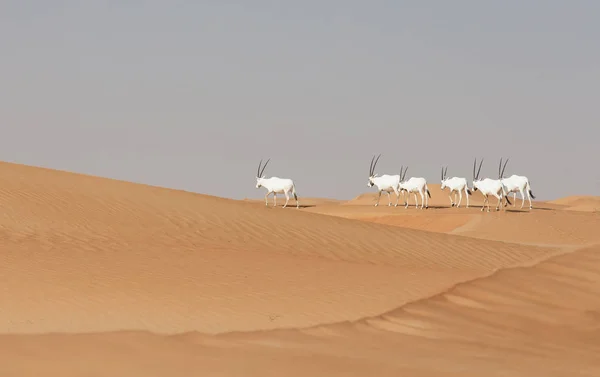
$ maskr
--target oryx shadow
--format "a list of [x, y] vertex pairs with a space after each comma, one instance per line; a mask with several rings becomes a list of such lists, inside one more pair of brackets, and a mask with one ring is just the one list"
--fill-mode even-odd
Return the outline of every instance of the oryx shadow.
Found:
[[522, 209], [508, 208], [505, 209], [506, 212], [517, 213], [530, 213], [532, 212], [541, 210], [546, 211], [556, 211], [555, 209], [544, 207], [534, 207], [533, 209], [525, 208]]
[[294, 204], [287, 204], [289, 205], [285, 208], [282, 207], [284, 206], [279, 204], [275, 207], [274, 207], [271, 205], [269, 205], [269, 208], [277, 208], [281, 209], [282, 208], [287, 210], [288, 209], [298, 209], [315, 207], [317, 206], [313, 204], [305, 205], [299, 205], [298, 207]]

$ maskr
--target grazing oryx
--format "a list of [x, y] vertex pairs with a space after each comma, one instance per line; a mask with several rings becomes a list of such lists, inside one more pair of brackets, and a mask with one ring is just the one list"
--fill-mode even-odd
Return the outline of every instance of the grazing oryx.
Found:
[[489, 201], [489, 195], [496, 197], [498, 200], [498, 204], [496, 208], [497, 212], [500, 208], [501, 202], [503, 197], [510, 205], [510, 202], [507, 196], [506, 190], [500, 179], [496, 179], [496, 180], [488, 178], [482, 179], [479, 178], [479, 174], [483, 163], [483, 158], [480, 162], [479, 167], [476, 175], [475, 171], [476, 165], [476, 158], [475, 160], [473, 170], [473, 184], [472, 191], [476, 191], [478, 190], [483, 194], [484, 198], [484, 202], [481, 211], [483, 211], [487, 201], [488, 212], [490, 212]]
[[[522, 210], [525, 200], [525, 191], [529, 201], [530, 209], [532, 209], [531, 199], [536, 199], [532, 192], [528, 178], [524, 176], [514, 175], [514, 174], [507, 178], [503, 178], [506, 165], [509, 159], [507, 159], [504, 164], [501, 171], [499, 171], [500, 178], [503, 184], [506, 188], [507, 194], [513, 193], [513, 206], [516, 207], [516, 196], [518, 191], [521, 195], [522, 199], [522, 204], [520, 208]], [[502, 158], [500, 163], [502, 165]]]
[[375, 156], [373, 156], [370, 167], [369, 174], [368, 182], [367, 186], [370, 187], [377, 186], [378, 192], [378, 197], [375, 206], [378, 206], [382, 192], [385, 191], [388, 196], [388, 206], [391, 206], [391, 201], [390, 192], [395, 192], [397, 199], [395, 205], [398, 206], [399, 194], [398, 188], [400, 177], [399, 175], [389, 175], [385, 174], [379, 177], [374, 171], [377, 163], [381, 155], [379, 155], [375, 161]]
[[406, 167], [399, 185], [401, 191], [406, 191], [408, 197], [405, 202], [405, 208], [408, 208], [408, 200], [410, 196], [410, 193], [413, 193], [415, 198], [416, 206], [415, 208], [419, 208], [418, 207], [417, 191], [420, 195], [422, 200], [421, 210], [425, 204], [425, 208], [428, 208], [428, 200], [427, 196], [431, 198], [430, 192], [427, 186], [425, 178], [419, 177], [412, 177], [406, 181], [404, 180], [408, 167]]
[[299, 204], [294, 183], [291, 179], [279, 178], [277, 177], [265, 178], [263, 173], [270, 159], [269, 159], [261, 169], [262, 159], [259, 163], [256, 180], [256, 188], [264, 187], [268, 190], [265, 196], [265, 205], [268, 206], [268, 198], [269, 194], [273, 193], [274, 199], [274, 203], [273, 207], [276, 207], [276, 194], [285, 194], [286, 200], [284, 207], [285, 209], [289, 201], [289, 192], [291, 191], [296, 201], [296, 207], [299, 208]]
[[[455, 204], [458, 209], [462, 200], [462, 191], [465, 191], [467, 203], [465, 208], [469, 208], [469, 196], [472, 194], [468, 187], [466, 178], [458, 177], [447, 178], [447, 167], [444, 169], [442, 166], [441, 179], [441, 190], [444, 190], [447, 186], [450, 190], [449, 195], [451, 203], [451, 207], [455, 207]], [[459, 196], [458, 205], [452, 197], [453, 193], [456, 199], [457, 193]]]

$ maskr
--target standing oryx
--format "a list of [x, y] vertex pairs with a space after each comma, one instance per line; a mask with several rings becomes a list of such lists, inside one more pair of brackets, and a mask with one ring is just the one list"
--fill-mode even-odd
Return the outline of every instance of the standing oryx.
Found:
[[294, 183], [291, 179], [281, 178], [276, 177], [266, 178], [264, 177], [263, 173], [270, 159], [265, 163], [261, 171], [262, 158], [259, 163], [256, 180], [256, 188], [264, 187], [268, 190], [265, 196], [265, 205], [268, 206], [268, 198], [269, 194], [273, 193], [274, 199], [274, 203], [273, 207], [276, 207], [276, 194], [285, 194], [286, 200], [284, 207], [285, 209], [289, 201], [289, 192], [291, 191], [296, 201], [296, 207], [299, 208], [299, 204]]
[[405, 202], [405, 208], [408, 208], [408, 200], [410, 196], [410, 193], [413, 193], [415, 198], [416, 206], [415, 208], [418, 208], [417, 192], [421, 195], [422, 203], [421, 208], [422, 210], [425, 204], [425, 208], [428, 208], [428, 199], [427, 197], [431, 198], [430, 192], [427, 186], [426, 179], [421, 177], [412, 177], [406, 181], [404, 180], [408, 167], [406, 167], [399, 185], [400, 191], [406, 191], [407, 195], [407, 198]]
[[496, 208], [497, 212], [500, 208], [501, 202], [503, 197], [510, 205], [510, 202], [507, 196], [506, 190], [500, 179], [501, 178], [495, 180], [490, 178], [480, 179], [479, 176], [483, 161], [483, 158], [480, 162], [479, 167], [476, 174], [475, 172], [476, 166], [476, 158], [474, 162], [473, 173], [473, 184], [472, 191], [476, 191], [478, 190], [483, 194], [484, 198], [484, 202], [481, 211], [483, 211], [487, 201], [488, 212], [490, 212], [489, 201], [489, 196], [492, 195], [498, 199], [498, 204]]
[[[467, 203], [465, 208], [469, 208], [469, 196], [472, 194], [468, 187], [466, 178], [458, 177], [447, 178], [447, 167], [444, 169], [442, 166], [441, 179], [441, 190], [444, 190], [447, 186], [450, 190], [449, 195], [451, 203], [451, 207], [455, 207], [455, 204], [458, 209], [462, 200], [462, 191], [465, 191]], [[459, 195], [458, 205], [455, 201], [452, 196], [454, 193], [455, 199], [457, 194]]]
[[388, 206], [391, 206], [391, 201], [390, 192], [395, 192], [397, 199], [395, 205], [398, 206], [399, 194], [398, 188], [400, 177], [399, 175], [389, 175], [385, 174], [381, 176], [375, 175], [375, 168], [378, 161], [381, 155], [379, 155], [375, 161], [375, 156], [373, 156], [370, 167], [369, 174], [368, 182], [367, 186], [370, 187], [377, 186], [378, 192], [378, 197], [375, 206], [378, 206], [382, 192], [385, 191], [388, 196]]
[[[507, 178], [503, 178], [505, 168], [507, 163], [509, 159], [507, 159], [504, 164], [499, 174], [501, 180], [506, 189], [507, 194], [513, 193], [513, 206], [516, 206], [516, 196], [518, 191], [521, 195], [522, 199], [522, 204], [520, 208], [522, 210], [525, 200], [525, 192], [527, 193], [527, 197], [529, 201], [530, 209], [532, 209], [531, 199], [536, 199], [532, 192], [528, 178], [524, 176], [514, 175], [514, 174]], [[502, 164], [502, 158], [499, 163]]]

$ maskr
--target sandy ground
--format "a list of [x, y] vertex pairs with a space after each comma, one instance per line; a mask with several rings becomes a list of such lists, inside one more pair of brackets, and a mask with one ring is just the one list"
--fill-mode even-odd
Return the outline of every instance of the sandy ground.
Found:
[[234, 200], [14, 164], [0, 163], [0, 376], [530, 376], [600, 376], [600, 225], [600, 198], [576, 196], [548, 202], [534, 201], [534, 210], [520, 209], [521, 199], [501, 212], [480, 212], [481, 194], [470, 197], [470, 208], [450, 208], [448, 195], [431, 183], [430, 209], [421, 209], [387, 206], [387, 195], [382, 195], [379, 208], [373, 206], [376, 195], [367, 192], [350, 201], [301, 197], [302, 209], [288, 208], [265, 207], [263, 200]]

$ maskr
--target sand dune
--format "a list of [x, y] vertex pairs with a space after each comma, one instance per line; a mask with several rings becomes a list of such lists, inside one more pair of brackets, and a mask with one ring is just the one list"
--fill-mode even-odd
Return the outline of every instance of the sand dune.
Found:
[[596, 196], [571, 196], [567, 197], [554, 200], [548, 203], [559, 205], [564, 207], [562, 209], [575, 211], [594, 212], [600, 212], [600, 197]]
[[64, 376], [85, 374], [158, 376], [169, 375], [345, 375], [461, 375], [559, 375], [576, 367], [591, 374], [599, 366], [593, 357], [600, 343], [596, 340], [600, 322], [598, 302], [600, 219], [594, 212], [562, 211], [565, 204], [536, 202], [533, 209], [481, 213], [478, 208], [449, 208], [448, 196], [430, 188], [437, 203], [427, 210], [375, 206], [369, 193], [350, 201], [307, 198], [304, 209], [265, 207], [263, 200], [234, 200], [3, 162], [0, 166], [0, 205], [4, 213], [0, 221], [0, 332], [0, 374], [26, 376], [42, 372]]

